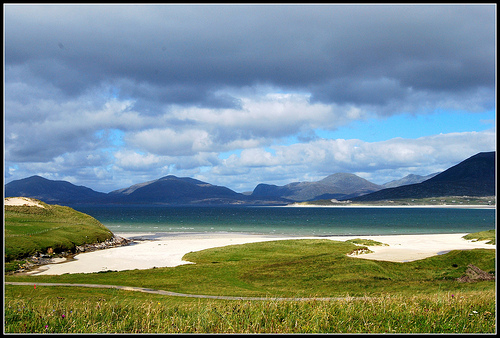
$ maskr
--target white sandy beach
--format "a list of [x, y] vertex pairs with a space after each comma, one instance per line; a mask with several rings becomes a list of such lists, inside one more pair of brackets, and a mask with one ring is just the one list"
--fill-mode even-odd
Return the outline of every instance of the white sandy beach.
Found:
[[110, 270], [116, 270], [147, 269], [155, 267], [173, 267], [184, 264], [191, 264], [181, 259], [186, 253], [210, 248], [264, 241], [306, 238], [319, 238], [342, 241], [357, 238], [372, 239], [389, 245], [368, 247], [374, 253], [358, 255], [357, 258], [401, 262], [417, 260], [454, 250], [466, 250], [480, 248], [495, 249], [496, 245], [490, 245], [483, 242], [476, 242], [463, 239], [465, 233], [457, 234], [400, 235], [372, 236], [340, 236], [318, 237], [293, 237], [247, 234], [221, 233], [166, 233], [160, 234], [116, 233], [116, 235], [127, 238], [142, 238], [146, 239], [131, 245], [90, 252], [77, 255], [74, 260], [62, 263], [46, 265], [39, 268], [37, 274], [46, 275], [58, 275], [68, 273], [89, 273]]

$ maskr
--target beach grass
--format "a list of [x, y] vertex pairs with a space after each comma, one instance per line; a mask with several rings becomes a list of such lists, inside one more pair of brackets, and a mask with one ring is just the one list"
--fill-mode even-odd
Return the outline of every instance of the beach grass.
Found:
[[[77, 274], [31, 276], [7, 275], [4, 280], [32, 282], [33, 286], [5, 285], [5, 332], [109, 333], [115, 332], [130, 333], [491, 333], [496, 331], [495, 280], [480, 280], [473, 282], [462, 282], [457, 279], [464, 275], [471, 263], [490, 274], [495, 275], [495, 249], [458, 250], [416, 261], [401, 263], [360, 259], [347, 255], [361, 246], [351, 243], [321, 239], [296, 239], [243, 244], [203, 250], [186, 254], [185, 259], [195, 263], [170, 268]], [[61, 286], [34, 286], [41, 282], [81, 283], [134, 286], [198, 295], [272, 297], [342, 297], [342, 300], [231, 300], [188, 298], [144, 293], [132, 291]]]
[[494, 229], [490, 230], [484, 231], [468, 234], [463, 237], [463, 238], [468, 240], [483, 241], [487, 241], [486, 244], [491, 244], [495, 245], [496, 243], [496, 231], [497, 230]]
[[50, 205], [40, 201], [36, 201], [44, 208], [33, 206], [4, 206], [5, 224], [4, 228], [5, 244], [5, 259], [7, 263], [16, 260], [20, 260], [36, 253], [55, 253], [74, 250], [76, 246], [89, 243], [101, 242], [113, 237], [112, 232], [94, 218], [66, 206]]
[[368, 239], [354, 238], [356, 239], [347, 240], [346, 242], [355, 244], [359, 245], [370, 246], [388, 246], [388, 244], [382, 243], [374, 240]]
[[88, 289], [76, 287], [54, 287], [8, 286], [5, 296], [5, 333], [12, 333], [492, 333], [496, 332], [495, 290], [479, 292], [474, 291], [454, 293], [444, 292], [428, 295], [394, 295], [388, 294], [362, 299], [347, 299], [335, 301], [312, 300], [304, 301], [279, 301], [275, 300], [253, 301], [237, 300], [185, 299], [118, 290]]

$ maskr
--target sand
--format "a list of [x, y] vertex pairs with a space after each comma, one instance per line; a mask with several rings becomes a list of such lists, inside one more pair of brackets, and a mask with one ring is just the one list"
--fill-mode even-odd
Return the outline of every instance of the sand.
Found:
[[8, 198], [4, 198], [4, 205], [9, 206], [24, 206], [22, 205], [30, 206], [34, 206], [38, 207], [45, 208], [45, 207], [35, 200], [30, 198], [22, 197], [6, 197]]
[[473, 241], [462, 239], [465, 233], [457, 234], [401, 235], [371, 236], [340, 236], [318, 237], [294, 237], [248, 234], [222, 233], [163, 233], [159, 234], [115, 233], [119, 236], [137, 240], [134, 244], [126, 246], [113, 248], [80, 254], [74, 257], [75, 259], [62, 263], [46, 265], [33, 272], [42, 275], [58, 275], [68, 273], [88, 273], [111, 270], [149, 269], [155, 267], [173, 267], [185, 264], [192, 264], [191, 262], [183, 261], [182, 257], [187, 253], [210, 248], [264, 241], [306, 238], [319, 238], [342, 241], [357, 238], [370, 239], [387, 244], [389, 246], [370, 246], [369, 248], [373, 253], [359, 255], [355, 258], [403, 262], [417, 260], [444, 253], [453, 250], [466, 250], [478, 248], [496, 249], [495, 245], [486, 244], [482, 241]]

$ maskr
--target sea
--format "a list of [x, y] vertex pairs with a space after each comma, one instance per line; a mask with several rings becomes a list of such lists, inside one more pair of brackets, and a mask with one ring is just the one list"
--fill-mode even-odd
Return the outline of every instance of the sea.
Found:
[[496, 229], [496, 209], [481, 209], [421, 207], [389, 207], [385, 208], [375, 207], [303, 207], [249, 206], [173, 206], [145, 205], [76, 205], [71, 207], [94, 217], [114, 233], [242, 233], [268, 235], [307, 236], [397, 235], [414, 234], [437, 234], [468, 233]]

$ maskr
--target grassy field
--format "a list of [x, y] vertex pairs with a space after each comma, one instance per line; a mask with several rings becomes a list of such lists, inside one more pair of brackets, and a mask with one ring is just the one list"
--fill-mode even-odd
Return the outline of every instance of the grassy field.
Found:
[[[463, 283], [456, 280], [465, 274], [470, 263], [487, 272], [495, 274], [495, 250], [454, 251], [415, 262], [397, 263], [359, 259], [345, 255], [360, 247], [350, 243], [318, 239], [263, 242], [209, 249], [187, 254], [184, 259], [197, 263], [170, 268], [53, 276], [6, 276], [5, 281], [30, 281], [34, 286], [6, 286], [5, 300], [6, 332], [211, 332], [268, 332], [279, 333], [366, 332], [373, 333], [396, 332], [400, 333], [421, 332], [470, 332], [483, 333], [496, 332], [495, 281]], [[360, 296], [369, 298], [337, 301], [236, 301], [197, 299], [145, 294], [130, 291], [40, 286], [35, 289], [34, 284], [42, 282], [84, 283], [138, 286], [191, 294], [279, 297], [349, 297]]]
[[5, 225], [4, 229], [5, 243], [5, 262], [10, 262], [24, 258], [37, 253], [72, 251], [79, 245], [104, 241], [113, 237], [113, 233], [94, 218], [66, 206], [51, 205], [38, 201], [44, 208], [33, 206], [4, 206]]
[[305, 333], [492, 333], [496, 332], [495, 319], [494, 291], [452, 293], [443, 291], [432, 295], [384, 295], [363, 300], [326, 301], [230, 301], [199, 299], [184, 299], [117, 290], [88, 289], [75, 287], [45, 287], [18, 286], [6, 288], [5, 317], [5, 332], [20, 333]]

